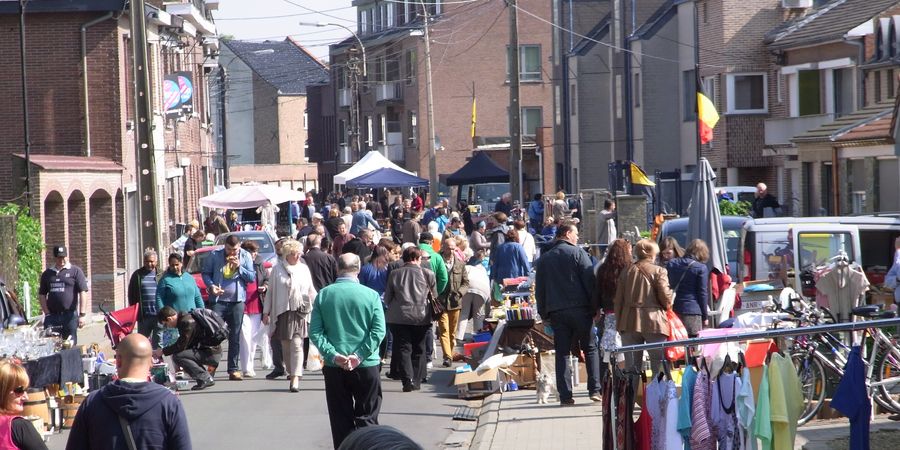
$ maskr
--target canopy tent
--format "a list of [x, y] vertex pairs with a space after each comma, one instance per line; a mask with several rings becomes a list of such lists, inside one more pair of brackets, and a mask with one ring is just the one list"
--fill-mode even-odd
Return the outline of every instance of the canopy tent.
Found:
[[334, 184], [339, 185], [347, 184], [348, 181], [366, 174], [381, 168], [390, 168], [408, 175], [415, 175], [414, 173], [406, 170], [398, 166], [389, 160], [378, 151], [369, 151], [355, 164], [346, 170], [334, 176]]
[[447, 177], [446, 185], [468, 185], [484, 183], [501, 183], [510, 181], [510, 177], [509, 172], [498, 165], [484, 152], [475, 152], [471, 160], [458, 170]]
[[427, 187], [430, 181], [389, 167], [384, 167], [347, 181], [346, 186], [350, 188], [380, 188], [403, 187]]
[[230, 209], [238, 209], [255, 208], [269, 204], [277, 204], [292, 201], [301, 201], [306, 200], [302, 192], [274, 185], [252, 183], [250, 184], [234, 186], [230, 188], [199, 199], [199, 204], [207, 208]]

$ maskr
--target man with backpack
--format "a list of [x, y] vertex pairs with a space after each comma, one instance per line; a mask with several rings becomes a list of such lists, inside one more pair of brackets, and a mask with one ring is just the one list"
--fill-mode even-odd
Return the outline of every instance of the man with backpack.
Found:
[[206, 309], [195, 309], [189, 312], [178, 312], [171, 307], [165, 306], [158, 313], [158, 321], [167, 328], [178, 328], [179, 336], [175, 343], [160, 350], [162, 355], [171, 356], [175, 364], [183, 368], [186, 373], [198, 383], [191, 390], [202, 390], [215, 384], [214, 379], [206, 367], [217, 368], [220, 360], [222, 351], [220, 345], [228, 336], [228, 327], [224, 320], [213, 311]]

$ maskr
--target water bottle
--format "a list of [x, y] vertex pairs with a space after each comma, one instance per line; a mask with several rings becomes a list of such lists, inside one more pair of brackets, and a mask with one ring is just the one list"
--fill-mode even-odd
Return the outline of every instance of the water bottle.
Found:
[[516, 391], [518, 390], [518, 386], [515, 380], [513, 379], [512, 379], [508, 382], [507, 387], [507, 391]]

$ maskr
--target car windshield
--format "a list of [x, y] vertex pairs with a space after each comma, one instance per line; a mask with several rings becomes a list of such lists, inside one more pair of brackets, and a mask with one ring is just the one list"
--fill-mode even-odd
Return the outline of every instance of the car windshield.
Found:
[[[729, 229], [724, 229], [724, 238], [726, 249], [726, 254], [727, 260], [730, 265], [735, 266], [738, 259], [740, 239], [740, 235], [739, 230]], [[675, 238], [682, 247], [686, 247], [688, 243], [687, 234], [687, 230], [670, 231], [667, 235]], [[736, 269], [732, 266], [732, 270]]]
[[[251, 234], [239, 234], [238, 236], [242, 241], [254, 241], [259, 247], [259, 253], [266, 254], [275, 253], [273, 243], [271, 237], [264, 233], [255, 233]], [[216, 242], [215, 240], [216, 245], [224, 245], [224, 241], [228, 236], [224, 234], [217, 237]]]
[[206, 252], [196, 252], [194, 256], [190, 260], [188, 267], [186, 269], [187, 273], [194, 274], [201, 272], [202, 265], [206, 258], [212, 253], [208, 251]]

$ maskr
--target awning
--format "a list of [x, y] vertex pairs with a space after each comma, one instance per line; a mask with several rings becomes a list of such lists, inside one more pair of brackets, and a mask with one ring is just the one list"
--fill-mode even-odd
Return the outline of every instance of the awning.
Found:
[[461, 168], [447, 177], [446, 185], [467, 185], [485, 183], [500, 183], [509, 182], [510, 178], [509, 172], [499, 166], [484, 152], [475, 152], [472, 159]]
[[352, 188], [381, 188], [404, 187], [426, 187], [430, 184], [428, 180], [390, 168], [381, 168], [351, 180], [347, 181], [346, 186]]
[[348, 181], [369, 173], [378, 169], [387, 167], [409, 175], [415, 175], [415, 174], [400, 167], [389, 160], [380, 153], [376, 151], [369, 151], [356, 163], [352, 167], [334, 176], [334, 184], [339, 185], [347, 184]]
[[258, 184], [246, 184], [233, 187], [199, 199], [199, 205], [207, 208], [230, 209], [240, 209], [255, 208], [269, 204], [278, 204], [291, 201], [305, 201], [304, 193], [274, 185]]

